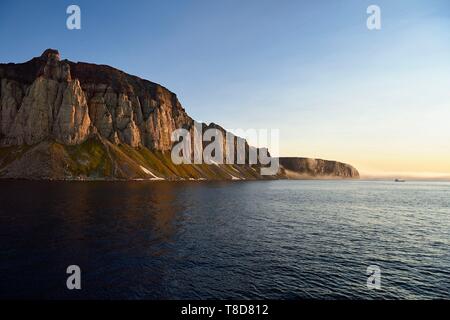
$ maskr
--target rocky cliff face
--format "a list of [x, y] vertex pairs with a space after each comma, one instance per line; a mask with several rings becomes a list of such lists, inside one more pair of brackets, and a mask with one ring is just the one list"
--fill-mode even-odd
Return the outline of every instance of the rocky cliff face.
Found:
[[186, 113], [177, 99], [176, 95], [159, 85], [126, 74], [111, 67], [65, 61], [61, 61], [58, 51], [49, 49], [44, 52], [42, 56], [20, 65], [9, 64], [0, 66], [1, 90], [0, 143], [5, 146], [20, 145], [24, 144], [31, 145], [47, 139], [53, 139], [64, 144], [75, 145], [85, 142], [92, 134], [97, 133], [115, 144], [122, 143], [135, 147], [144, 146], [151, 149], [169, 151], [172, 145], [170, 138], [173, 130], [183, 127], [191, 128], [193, 121]]
[[309, 179], [313, 178], [330, 179], [359, 179], [359, 172], [352, 166], [344, 163], [319, 159], [303, 158], [292, 157], [292, 158], [285, 157], [279, 159], [280, 165], [280, 169], [286, 178], [291, 179]]
[[[170, 152], [172, 148], [171, 135], [174, 130], [184, 128], [193, 133], [195, 121], [187, 115], [174, 93], [155, 83], [132, 76], [108, 66], [61, 60], [58, 50], [48, 49], [42, 55], [22, 64], [0, 64], [0, 178], [63, 179], [96, 179], [109, 178], [132, 179], [254, 179], [287, 177], [283, 171], [273, 177], [261, 177], [257, 165], [189, 165], [174, 166], [170, 159]], [[317, 174], [324, 172], [331, 175], [333, 170], [326, 165], [323, 169], [318, 169], [322, 164], [316, 164]], [[202, 124], [202, 129], [215, 128], [225, 133], [224, 129], [214, 124]], [[341, 168], [336, 165], [336, 175], [341, 177]], [[245, 142], [247, 157], [250, 146]]]

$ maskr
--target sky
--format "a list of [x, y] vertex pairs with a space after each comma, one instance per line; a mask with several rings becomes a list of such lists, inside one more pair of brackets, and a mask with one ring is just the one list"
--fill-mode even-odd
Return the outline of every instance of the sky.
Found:
[[[228, 129], [280, 129], [280, 156], [301, 156], [342, 161], [352, 164], [365, 176], [387, 176], [450, 177], [450, 2], [446, 0], [320, 0], [314, 1], [284, 0], [102, 1], [55, 0], [45, 1], [0, 0], [0, 62], [23, 62], [41, 54], [47, 48], [57, 48], [64, 59], [110, 65], [135, 75], [161, 84], [175, 93], [189, 114], [197, 121], [217, 123]], [[68, 30], [66, 26], [66, 9], [71, 3], [81, 7], [81, 30]], [[367, 7], [373, 3], [381, 8], [381, 30], [369, 30], [366, 25]]]

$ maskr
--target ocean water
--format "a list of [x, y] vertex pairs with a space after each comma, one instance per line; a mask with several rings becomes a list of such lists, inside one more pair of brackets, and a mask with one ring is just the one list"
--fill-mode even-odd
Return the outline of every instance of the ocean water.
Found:
[[[168, 183], [164, 182], [44, 182], [0, 181], [0, 298], [77, 299], [225, 299], [425, 299], [450, 298], [450, 183], [432, 182], [303, 181], [213, 182]], [[77, 264], [81, 268], [82, 290], [66, 290], [66, 267]], [[381, 273], [381, 289], [367, 289], [367, 270], [369, 265], [379, 266]]]

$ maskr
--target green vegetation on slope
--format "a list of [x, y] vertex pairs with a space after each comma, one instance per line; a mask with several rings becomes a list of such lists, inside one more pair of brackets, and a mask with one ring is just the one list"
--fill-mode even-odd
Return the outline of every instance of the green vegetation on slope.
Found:
[[105, 147], [98, 139], [90, 139], [79, 145], [73, 146], [64, 146], [59, 144], [55, 144], [55, 148], [57, 146], [63, 149], [71, 159], [67, 164], [67, 170], [74, 176], [82, 176], [96, 178], [107, 177], [111, 177], [113, 172], [113, 166], [111, 160]]
[[[248, 180], [263, 179], [259, 173], [259, 168], [246, 165], [226, 165], [188, 164], [176, 165], [172, 162], [170, 153], [150, 150], [144, 147], [136, 148], [122, 144], [116, 145], [99, 137], [89, 139], [82, 144], [70, 146], [55, 142], [43, 142], [34, 146], [12, 147], [0, 148], [0, 176], [11, 177], [61, 179], [120, 179], [181, 180], [232, 180], [243, 179]], [[9, 165], [16, 162], [16, 166]]]

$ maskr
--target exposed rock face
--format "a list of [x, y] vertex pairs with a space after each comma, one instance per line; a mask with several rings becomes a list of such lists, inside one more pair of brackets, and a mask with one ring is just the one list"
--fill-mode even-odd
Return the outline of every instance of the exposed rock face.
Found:
[[[172, 149], [171, 135], [174, 130], [184, 128], [194, 135], [194, 120], [188, 116], [174, 93], [155, 83], [132, 76], [109, 66], [61, 60], [59, 52], [48, 48], [42, 55], [22, 64], [0, 64], [0, 177], [51, 178], [57, 179], [72, 178], [132, 178], [161, 177], [169, 179], [181, 178], [186, 179], [263, 179], [254, 166], [247, 164], [242, 166], [232, 165], [174, 167], [167, 155]], [[308, 173], [321, 175], [335, 172], [338, 177], [346, 177], [345, 170], [337, 165], [333, 168], [318, 165], [313, 168], [309, 166]], [[219, 129], [225, 136], [226, 130], [213, 123], [209, 125], [201, 124], [201, 130], [212, 128]], [[250, 147], [244, 139], [246, 161], [249, 156]], [[286, 173], [291, 169], [303, 171], [303, 166], [286, 167]], [[274, 178], [282, 178], [286, 175], [281, 171]], [[234, 144], [236, 149], [237, 140], [242, 138], [235, 137]]]
[[[29, 64], [40, 64], [36, 77], [31, 83], [15, 76], [20, 74], [20, 67], [16, 71], [13, 65], [0, 65], [1, 89], [1, 105], [0, 132], [1, 136], [0, 145], [20, 145], [24, 144], [31, 145], [51, 137], [65, 144], [78, 144], [84, 142], [88, 137], [91, 131], [91, 121], [89, 116], [87, 100], [78, 80], [72, 80], [69, 65], [59, 60], [59, 52], [52, 50], [46, 50], [40, 58], [33, 59]], [[37, 70], [31, 65], [28, 70]], [[31, 76], [27, 75], [27, 79], [32, 80]]]
[[317, 178], [329, 179], [333, 178], [354, 179], [359, 179], [359, 172], [352, 166], [344, 163], [319, 159], [303, 158], [291, 157], [293, 158], [285, 157], [283, 158], [279, 158], [281, 169], [284, 175], [289, 179], [300, 179]]
[[65, 144], [79, 144], [85, 141], [94, 131], [114, 143], [124, 143], [134, 147], [143, 146], [157, 150], [168, 151], [172, 148], [171, 135], [173, 130], [183, 127], [190, 128], [194, 122], [183, 109], [175, 94], [157, 84], [131, 76], [111, 67], [65, 61], [60, 61], [60, 56], [57, 50], [48, 49], [39, 58], [35, 58], [24, 64], [14, 64], [0, 65], [1, 90], [0, 145], [31, 145], [50, 138]]

